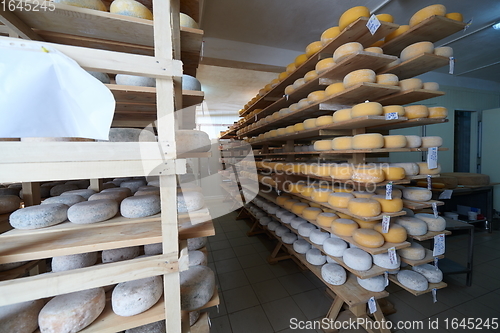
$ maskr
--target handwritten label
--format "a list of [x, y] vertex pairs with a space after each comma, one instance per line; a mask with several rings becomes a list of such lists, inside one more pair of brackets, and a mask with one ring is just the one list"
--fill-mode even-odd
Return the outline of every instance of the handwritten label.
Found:
[[393, 186], [392, 182], [388, 182], [390, 183], [386, 184], [386, 188], [385, 199], [388, 200], [392, 200], [392, 196]]
[[427, 175], [427, 189], [430, 190], [432, 189], [432, 177], [431, 175]]
[[388, 233], [389, 229], [390, 221], [390, 216], [383, 216], [382, 225], [382, 233]]
[[286, 99], [287, 102], [289, 99], [289, 95], [285, 95]]
[[438, 257], [434, 257], [434, 266], [437, 267], [438, 267], [438, 263], [439, 259]]
[[385, 114], [385, 119], [388, 120], [394, 120], [399, 118], [398, 113], [396, 112], [393, 112]]
[[427, 160], [428, 168], [431, 169], [436, 169], [438, 166], [438, 148], [436, 147], [430, 147], [432, 148], [428, 148]]
[[451, 199], [453, 192], [453, 190], [445, 190], [439, 195], [439, 199]]
[[433, 202], [432, 205], [434, 217], [437, 218], [439, 217], [437, 206], [437, 203], [435, 202]]
[[374, 297], [371, 297], [368, 302], [368, 305], [370, 313], [371, 314], [375, 313], [377, 310], [377, 305]]
[[378, 29], [381, 25], [381, 24], [377, 17], [373, 14], [368, 21], [366, 26], [372, 35], [374, 35]]
[[455, 60], [455, 58], [453, 57], [449, 57], [449, 74], [454, 74]]
[[473, 19], [472, 17], [466, 24], [464, 28], [464, 32], [472, 25]]
[[387, 287], [389, 285], [388, 272], [384, 272], [385, 287]]
[[388, 249], [388, 253], [390, 262], [392, 265], [396, 265], [398, 263], [398, 259], [396, 254], [396, 250], [395, 247], [392, 247]]
[[445, 236], [444, 234], [440, 234], [435, 236], [434, 237], [434, 241], [433, 256], [435, 257], [441, 255], [445, 253]]
[[432, 290], [433, 303], [436, 303], [437, 301], [437, 290], [438, 289], [434, 288]]

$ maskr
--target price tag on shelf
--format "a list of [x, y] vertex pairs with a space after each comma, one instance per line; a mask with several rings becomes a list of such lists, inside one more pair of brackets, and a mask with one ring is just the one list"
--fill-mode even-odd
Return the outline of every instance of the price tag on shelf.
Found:
[[433, 303], [436, 303], [437, 301], [437, 290], [438, 289], [434, 288], [432, 290]]
[[368, 305], [370, 313], [371, 314], [375, 313], [377, 310], [377, 305], [374, 297], [371, 297], [368, 302]]
[[366, 27], [367, 25], [368, 29], [372, 35], [374, 35], [378, 29], [381, 25], [381, 24], [377, 17], [373, 14], [368, 21]]
[[445, 190], [439, 195], [439, 199], [451, 199], [453, 192], [453, 190]]
[[383, 216], [382, 223], [382, 233], [388, 233], [389, 229], [390, 221], [390, 216]]
[[387, 184], [386, 185], [386, 190], [385, 199], [388, 200], [392, 200], [392, 196], [393, 186], [392, 181]]
[[437, 207], [437, 203], [435, 202], [433, 202], [432, 205], [433, 213], [435, 218], [438, 218], [439, 216]]
[[289, 99], [289, 95], [285, 95], [286, 101], [290, 100]]
[[449, 57], [449, 74], [454, 74], [455, 60], [455, 58], [453, 57]]
[[438, 267], [438, 263], [439, 259], [438, 257], [434, 257], [434, 266], [437, 267]]
[[472, 17], [466, 24], [464, 28], [464, 32], [472, 25], [473, 19]]
[[429, 169], [436, 169], [438, 166], [438, 148], [436, 147], [430, 147], [432, 148], [428, 148], [427, 160], [427, 164]]
[[278, 195], [279, 196], [281, 192], [278, 188], [276, 191]]
[[435, 257], [441, 255], [445, 253], [445, 236], [444, 234], [440, 234], [435, 236], [434, 237], [434, 241], [433, 256]]
[[398, 263], [398, 260], [395, 247], [392, 247], [388, 249], [388, 252], [390, 263], [394, 265]]
[[385, 114], [385, 119], [388, 120], [392, 120], [399, 119], [398, 113], [396, 112], [393, 112]]
[[257, 113], [254, 118], [254, 121], [257, 121]]
[[386, 288], [389, 284], [388, 273], [387, 271], [385, 272], [384, 273], [385, 286]]
[[432, 177], [431, 175], [427, 175], [426, 180], [427, 178], [427, 189], [430, 190], [432, 189]]

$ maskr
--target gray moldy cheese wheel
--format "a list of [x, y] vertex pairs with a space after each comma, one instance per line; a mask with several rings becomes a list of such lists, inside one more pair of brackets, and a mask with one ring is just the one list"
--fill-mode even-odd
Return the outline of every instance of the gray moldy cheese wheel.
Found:
[[307, 253], [308, 250], [311, 249], [311, 244], [306, 241], [307, 240], [301, 239], [297, 239], [293, 244], [293, 248], [296, 252], [300, 254], [304, 254]]
[[201, 84], [195, 77], [188, 75], [184, 74], [182, 77], [182, 89], [185, 90], [190, 90], [201, 91]]
[[122, 193], [128, 197], [128, 196], [132, 196], [132, 192], [129, 188], [123, 187], [113, 187], [115, 188], [110, 188], [102, 190], [100, 193], [117, 192], [118, 192]]
[[190, 326], [193, 326], [198, 320], [200, 316], [200, 311], [191, 311], [189, 314], [189, 318]]
[[102, 287], [60, 295], [55, 297], [46, 304], [39, 313], [38, 321], [41, 333], [78, 332], [91, 324], [101, 313], [105, 306], [105, 293]]
[[155, 276], [146, 278], [120, 283], [113, 289], [111, 300], [113, 310], [117, 315], [126, 317], [135, 315], [146, 311], [158, 302], [163, 293], [163, 284], [161, 276]]
[[428, 280], [423, 275], [411, 270], [402, 270], [398, 272], [397, 277], [398, 281], [404, 286], [412, 290], [420, 291], [424, 291], [428, 289]]
[[0, 195], [0, 214], [5, 214], [10, 213], [20, 208], [20, 205], [21, 201], [19, 197], [14, 195]]
[[358, 248], [348, 248], [343, 253], [343, 259], [346, 265], [351, 268], [356, 270], [363, 271], [369, 270], [372, 266], [372, 259], [371, 255], [364, 251]]
[[206, 246], [207, 242], [207, 237], [199, 237], [197, 238], [192, 238], [188, 239], [187, 243], [188, 245], [188, 250], [197, 250], [202, 248]]
[[156, 140], [154, 133], [148, 130], [144, 130], [131, 128], [111, 128], [109, 134], [109, 142], [155, 142]]
[[165, 320], [160, 321], [144, 325], [130, 329], [126, 330], [125, 333], [165, 333], [166, 331]]
[[376, 292], [382, 292], [385, 288], [385, 279], [383, 275], [379, 275], [379, 276], [372, 277], [364, 279], [357, 277], [358, 284], [363, 288], [369, 291]]
[[134, 193], [138, 191], [137, 190], [141, 187], [146, 185], [146, 182], [143, 180], [139, 180], [136, 179], [132, 180], [124, 181], [120, 183], [120, 187], [122, 187], [129, 188], [133, 194]]
[[411, 267], [414, 271], [422, 275], [427, 279], [429, 283], [437, 283], [441, 282], [443, 278], [443, 274], [441, 270], [437, 267], [429, 264], [424, 264], [420, 265]]
[[154, 78], [124, 74], [117, 74], [115, 78], [117, 86], [118, 85], [138, 86], [151, 87], [156, 87], [156, 79]]
[[127, 192], [125, 191], [111, 191], [107, 192], [102, 192], [94, 194], [88, 198], [88, 201], [101, 200], [105, 199], [110, 200], [114, 200], [119, 203], [124, 199], [129, 196]]
[[162, 244], [163, 243], [156, 243], [152, 244], [148, 244], [144, 245], [144, 253], [147, 255], [154, 255], [161, 254], [163, 253]]
[[79, 224], [88, 224], [100, 222], [107, 220], [113, 217], [117, 214], [119, 210], [117, 201], [109, 199], [102, 199], [100, 200], [86, 201], [74, 205], [69, 208], [67, 214], [68, 214], [68, 218], [72, 223]]
[[192, 311], [203, 306], [210, 301], [214, 293], [215, 287], [215, 276], [213, 271], [209, 268], [205, 266], [192, 266], [187, 270], [180, 273], [181, 309], [187, 311]]
[[143, 189], [139, 189], [136, 193], [135, 191], [134, 196], [143, 195], [160, 195], [160, 188], [155, 187], [150, 187], [152, 188]]
[[140, 253], [140, 247], [138, 246], [131, 246], [133, 247], [128, 247], [115, 249], [111, 249], [102, 251], [102, 262], [104, 263], [115, 262], [132, 259], [137, 257]]
[[86, 201], [85, 198], [79, 195], [74, 194], [72, 195], [64, 195], [53, 197], [48, 198], [41, 202], [42, 205], [47, 204], [51, 204], [55, 203], [64, 204], [70, 207], [78, 203]]
[[79, 187], [79, 189], [88, 189], [88, 188], [90, 185], [90, 180], [72, 180], [65, 182], [66, 185], [70, 185], [71, 184], [75, 185]]
[[73, 184], [63, 184], [61, 185], [57, 185], [51, 188], [50, 191], [50, 195], [53, 196], [58, 196], [65, 192], [74, 190], [78, 190], [79, 188], [77, 185]]
[[94, 190], [90, 189], [81, 189], [77, 190], [67, 191], [61, 194], [61, 196], [72, 195], [79, 195], [83, 197], [87, 200], [89, 199], [89, 197], [96, 193]]
[[321, 273], [323, 280], [328, 283], [334, 285], [341, 285], [345, 283], [347, 278], [347, 274], [344, 268], [341, 266], [335, 263], [328, 263], [324, 265], [323, 265], [321, 269]]
[[193, 130], [176, 130], [176, 145], [177, 153], [196, 152], [206, 152], [210, 151], [211, 147], [211, 142], [207, 133], [201, 131]]
[[15, 188], [0, 188], [0, 194], [1, 196], [8, 195], [19, 196], [20, 190], [21, 189]]
[[137, 218], [150, 216], [159, 213], [161, 209], [160, 197], [156, 195], [143, 195], [139, 196], [128, 197], [121, 202], [120, 209], [122, 216], [129, 218]]
[[69, 255], [53, 257], [52, 260], [52, 272], [58, 272], [87, 267], [94, 265], [97, 261], [97, 252], [92, 252], [88, 253], [85, 253]]
[[207, 257], [203, 252], [196, 250], [192, 251], [188, 251], [189, 261], [189, 266], [195, 266], [199, 265], [206, 266], [207, 264]]
[[195, 191], [186, 191], [177, 194], [177, 211], [180, 213], [184, 213], [198, 210], [204, 207], [205, 203], [203, 194], [199, 192]]
[[2, 306], [0, 306], [0, 332], [11, 333], [32, 333], [38, 328], [38, 315], [45, 303], [42, 299], [38, 300], [30, 301]]
[[66, 221], [67, 217], [68, 205], [54, 203], [56, 204], [49, 204], [32, 206], [20, 209], [14, 212], [10, 215], [9, 222], [11, 226], [17, 229], [37, 229], [52, 226]]

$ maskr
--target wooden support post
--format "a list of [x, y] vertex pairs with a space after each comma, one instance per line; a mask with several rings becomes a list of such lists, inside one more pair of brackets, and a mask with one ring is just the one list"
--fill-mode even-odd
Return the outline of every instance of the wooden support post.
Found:
[[40, 183], [36, 182], [28, 182], [26, 183], [22, 183], [22, 189], [24, 205], [25, 207], [30, 206], [39, 205], [41, 202], [40, 187]]
[[253, 224], [251, 228], [247, 233], [247, 236], [252, 236], [260, 234], [266, 233], [260, 226], [259, 222], [256, 219]]
[[242, 208], [244, 209], [241, 209], [236, 218], [236, 220], [242, 220], [248, 218], [252, 217], [251, 216], [246, 209], [247, 208]]
[[344, 303], [344, 301], [338, 296], [336, 296], [326, 316], [326, 318], [328, 318], [332, 320], [334, 320], [337, 318], [340, 311], [341, 310]]
[[288, 253], [278, 257], [277, 255], [282, 248], [283, 243], [279, 242], [278, 242], [275, 248], [267, 260], [269, 264], [275, 264], [282, 260], [291, 259], [294, 257], [288, 254]]
[[101, 179], [90, 179], [90, 189], [95, 190], [93, 191], [99, 192], [103, 190], [103, 180]]

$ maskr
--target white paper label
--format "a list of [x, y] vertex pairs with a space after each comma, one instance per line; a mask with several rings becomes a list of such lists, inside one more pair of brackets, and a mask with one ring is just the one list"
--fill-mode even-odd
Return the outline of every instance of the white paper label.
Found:
[[286, 99], [287, 102], [289, 99], [289, 95], [285, 95]]
[[430, 190], [432, 189], [432, 177], [431, 175], [427, 175], [427, 189]]
[[387, 120], [391, 120], [398, 119], [399, 117], [397, 112], [393, 112], [385, 114], [385, 119]]
[[434, 266], [437, 267], [438, 267], [438, 263], [439, 259], [438, 257], [434, 257]]
[[473, 19], [472, 17], [466, 24], [464, 28], [464, 32], [472, 25]]
[[428, 148], [427, 160], [428, 168], [431, 169], [436, 169], [438, 166], [438, 148], [436, 147], [430, 147], [432, 148]]
[[453, 190], [445, 190], [439, 195], [439, 199], [451, 199], [453, 192]]
[[388, 249], [388, 252], [390, 263], [394, 265], [395, 264], [397, 264], [398, 260], [397, 258], [396, 251], [395, 247], [392, 247]]
[[384, 272], [385, 286], [386, 287], [389, 285], [388, 272]]
[[371, 297], [368, 302], [368, 306], [369, 308], [370, 314], [372, 314], [377, 311], [377, 307], [376, 302], [374, 297]]
[[281, 192], [278, 188], [276, 191], [278, 195], [279, 196]]
[[438, 289], [434, 288], [432, 290], [433, 303], [436, 303], [437, 301], [437, 290]]
[[453, 57], [449, 57], [449, 74], [454, 74], [455, 58]]
[[390, 221], [390, 216], [383, 216], [382, 225], [382, 233], [388, 233], [389, 229]]
[[437, 218], [439, 217], [437, 206], [437, 203], [435, 202], [433, 202], [432, 205], [434, 217]]
[[381, 24], [377, 17], [373, 14], [370, 18], [367, 23], [367, 26], [371, 34], [374, 35], [378, 29], [381, 25]]
[[390, 183], [386, 184], [386, 190], [385, 199], [388, 200], [392, 200], [392, 196], [393, 186], [392, 182], [388, 182]]
[[257, 115], [255, 115], [254, 121], [257, 121]]
[[445, 253], [445, 236], [444, 234], [440, 234], [435, 236], [434, 237], [434, 241], [433, 256], [435, 257], [441, 255]]

